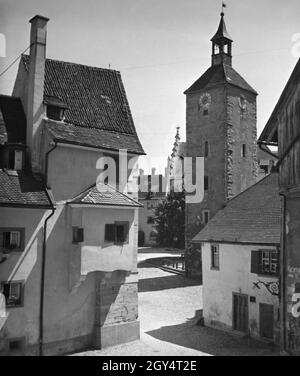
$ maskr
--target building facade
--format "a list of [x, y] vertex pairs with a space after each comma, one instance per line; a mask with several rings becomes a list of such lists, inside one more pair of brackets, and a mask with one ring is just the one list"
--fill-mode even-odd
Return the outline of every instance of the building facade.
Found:
[[300, 61], [298, 61], [294, 70], [280, 97], [268, 122], [259, 139], [259, 143], [262, 148], [271, 147], [278, 147], [278, 162], [280, 193], [284, 199], [283, 216], [283, 225], [281, 231], [281, 245], [282, 249], [281, 258], [281, 323], [282, 331], [281, 346], [282, 350], [294, 355], [300, 355], [300, 305], [299, 301], [300, 297], [300, 198], [300, 85]]
[[[144, 154], [135, 129], [120, 74], [116, 71], [55, 60], [46, 59], [47, 17], [35, 16], [31, 21], [30, 56], [22, 55], [12, 97], [0, 96], [0, 164], [0, 269], [1, 293], [6, 303], [6, 314], [1, 316], [0, 349], [4, 354], [57, 355], [89, 348], [101, 348], [139, 338], [137, 279], [138, 204], [133, 195], [127, 194], [118, 177], [122, 168], [118, 151], [127, 149], [127, 159]], [[116, 172], [116, 184], [111, 184], [108, 175], [111, 169]], [[107, 179], [100, 179], [100, 173], [107, 174]]]
[[278, 344], [280, 340], [279, 268], [281, 213], [281, 201], [279, 195], [278, 178], [277, 173], [273, 173], [229, 201], [224, 209], [220, 210], [208, 224], [193, 240], [202, 250], [203, 290], [203, 310], [204, 324], [223, 330], [233, 331], [259, 338]]

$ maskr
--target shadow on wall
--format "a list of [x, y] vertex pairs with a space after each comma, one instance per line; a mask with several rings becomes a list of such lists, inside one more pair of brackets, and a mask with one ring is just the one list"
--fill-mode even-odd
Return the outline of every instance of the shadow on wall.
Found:
[[254, 340], [249, 337], [241, 337], [222, 331], [206, 327], [198, 326], [197, 323], [199, 316], [196, 311], [195, 317], [182, 324], [170, 326], [162, 327], [159, 329], [147, 332], [147, 334], [159, 340], [200, 351], [207, 354], [218, 356], [278, 356], [279, 354], [277, 349], [273, 346], [262, 343]]
[[146, 292], [166, 290], [166, 289], [183, 288], [189, 286], [201, 286], [200, 282], [186, 278], [180, 275], [173, 275], [171, 276], [161, 277], [144, 279], [140, 279], [138, 283], [138, 292]]

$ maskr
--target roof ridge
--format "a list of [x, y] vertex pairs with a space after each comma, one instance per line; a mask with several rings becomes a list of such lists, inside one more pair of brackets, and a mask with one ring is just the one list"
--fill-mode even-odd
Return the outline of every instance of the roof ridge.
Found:
[[[88, 65], [80, 63], [67, 61], [63, 60], [55, 59], [46, 57], [46, 60], [54, 62], [57, 62], [71, 65], [75, 65], [79, 66], [86, 67], [99, 70], [107, 71], [111, 72], [116, 73], [119, 75], [120, 75], [120, 71], [115, 69], [99, 67], [92, 65]], [[31, 57], [27, 54], [23, 54], [20, 56], [28, 58]]]

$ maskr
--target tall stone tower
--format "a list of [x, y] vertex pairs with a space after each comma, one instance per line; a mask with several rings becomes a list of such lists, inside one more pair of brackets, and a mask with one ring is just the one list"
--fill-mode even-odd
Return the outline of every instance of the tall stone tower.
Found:
[[188, 246], [190, 241], [225, 204], [230, 199], [256, 182], [257, 176], [257, 156], [256, 101], [257, 93], [232, 67], [232, 40], [227, 31], [223, 11], [218, 29], [212, 40], [212, 60], [211, 65], [205, 73], [189, 88], [185, 91], [186, 99], [186, 147], [187, 155], [194, 157], [198, 156], [205, 157], [205, 197], [201, 203], [187, 204], [186, 209], [186, 237]]

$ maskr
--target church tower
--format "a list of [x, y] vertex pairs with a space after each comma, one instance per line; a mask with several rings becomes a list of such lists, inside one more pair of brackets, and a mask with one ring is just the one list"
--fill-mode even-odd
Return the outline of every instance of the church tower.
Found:
[[188, 247], [191, 240], [226, 203], [230, 199], [255, 183], [257, 179], [257, 155], [256, 102], [257, 92], [232, 68], [232, 47], [233, 41], [227, 31], [224, 19], [224, 13], [222, 12], [219, 26], [216, 33], [212, 38], [212, 56], [211, 65], [203, 75], [190, 87], [185, 91], [186, 99], [186, 146], [187, 156], [194, 157], [200, 156], [205, 158], [205, 172], [204, 185], [205, 191], [204, 200], [200, 203], [186, 204], [186, 238]]

